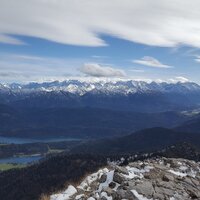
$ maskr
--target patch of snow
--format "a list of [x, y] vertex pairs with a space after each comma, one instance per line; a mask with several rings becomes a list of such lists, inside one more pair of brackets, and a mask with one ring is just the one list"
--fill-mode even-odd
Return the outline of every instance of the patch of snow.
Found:
[[185, 171], [189, 168], [186, 166], [181, 166], [178, 168], [182, 171]]
[[127, 175], [123, 174], [123, 175], [125, 178], [132, 179], [136, 177], [143, 178], [143, 173], [148, 172], [152, 169], [154, 168], [151, 166], [145, 166], [145, 167], [144, 169], [140, 169], [133, 167], [131, 167], [127, 166], [126, 168], [128, 171], [129, 175]]
[[79, 194], [81, 195], [77, 195], [75, 198], [75, 200], [78, 200], [82, 198], [83, 196], [84, 198], [84, 194]]
[[68, 187], [64, 192], [56, 194], [50, 196], [50, 200], [69, 200], [71, 196], [72, 196], [77, 193], [77, 191], [75, 187], [71, 185], [68, 186]]
[[179, 172], [172, 170], [168, 170], [169, 172], [173, 174], [178, 176], [183, 177], [187, 176], [187, 174], [185, 173]]
[[104, 197], [108, 200], [113, 200], [112, 196], [108, 196], [106, 192], [102, 192], [101, 195], [101, 197]]
[[106, 173], [107, 177], [106, 181], [105, 182], [100, 184], [99, 187], [98, 192], [101, 192], [103, 188], [107, 188], [109, 185], [113, 180], [114, 170], [112, 170]]
[[90, 197], [86, 200], [96, 200], [94, 199], [96, 198]]
[[176, 163], [181, 166], [183, 164], [179, 161]]
[[145, 197], [144, 196], [139, 194], [136, 190], [131, 190], [131, 191], [135, 196], [138, 200], [151, 200], [153, 199], [149, 199]]
[[196, 177], [197, 172], [191, 169], [191, 170], [188, 174], [188, 176], [190, 176], [194, 178]]
[[84, 179], [84, 180], [77, 188], [85, 190], [89, 191], [87, 190], [89, 190], [89, 186], [90, 186], [92, 182], [96, 181], [97, 179], [101, 177], [101, 175], [109, 171], [107, 168], [103, 168], [105, 169], [100, 169], [99, 171], [88, 176]]

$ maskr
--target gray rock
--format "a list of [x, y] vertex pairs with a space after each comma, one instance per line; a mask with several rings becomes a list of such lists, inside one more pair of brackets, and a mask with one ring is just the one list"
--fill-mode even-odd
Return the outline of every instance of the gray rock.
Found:
[[109, 187], [105, 189], [102, 190], [107, 193], [108, 196], [110, 196], [115, 192], [110, 188]]
[[157, 187], [157, 186], [153, 189], [155, 189], [155, 193], [161, 194], [165, 196], [174, 196], [175, 192], [173, 189], [170, 189], [162, 187]]
[[165, 200], [165, 198], [164, 194], [156, 193], [153, 194], [153, 199], [164, 200]]
[[124, 181], [125, 181], [125, 177], [124, 177], [118, 173], [116, 172], [114, 172], [113, 181], [120, 184]]
[[168, 174], [164, 174], [162, 178], [163, 181], [168, 181], [166, 182], [173, 181], [174, 181], [174, 177], [173, 176]]
[[189, 195], [192, 199], [200, 199], [200, 190], [198, 188], [188, 187], [186, 189]]
[[105, 174], [104, 174], [100, 177], [99, 181], [100, 183], [104, 183], [107, 179], [107, 175]]
[[[119, 199], [119, 200], [123, 199], [134, 200], [138, 200], [131, 191], [127, 190], [119, 189], [121, 190], [117, 190], [117, 195]], [[114, 197], [113, 200], [115, 200]], [[118, 200], [117, 198], [116, 200]]]
[[129, 174], [127, 169], [124, 167], [116, 166], [115, 170], [116, 172], [128, 175]]
[[150, 181], [146, 181], [144, 182], [143, 182], [139, 184], [138, 184], [132, 189], [135, 189], [138, 193], [143, 195], [144, 196], [148, 198], [151, 198], [154, 192], [154, 189], [151, 182]]
[[174, 182], [170, 181], [171, 182], [166, 182], [161, 180], [157, 180], [156, 183], [157, 186], [160, 187], [161, 187], [173, 190], [176, 186], [176, 184]]
[[179, 168], [180, 165], [179, 165], [177, 160], [175, 159], [169, 159], [168, 162], [169, 163], [171, 168]]
[[112, 189], [116, 187], [116, 183], [112, 182], [109, 184], [110, 189], [111, 188]]

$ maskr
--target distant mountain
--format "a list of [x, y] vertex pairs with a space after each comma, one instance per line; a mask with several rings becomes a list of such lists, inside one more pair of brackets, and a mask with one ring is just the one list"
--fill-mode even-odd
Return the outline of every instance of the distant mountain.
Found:
[[159, 83], [153, 82], [149, 83], [142, 81], [135, 81], [131, 80], [127, 81], [99, 81], [93, 82], [74, 80], [68, 80], [62, 82], [56, 81], [52, 82], [21, 84], [17, 84], [15, 83], [7, 85], [0, 84], [0, 103], [8, 104], [19, 107], [38, 107], [42, 108], [57, 107], [66, 107], [70, 108], [77, 107], [83, 107], [87, 106], [101, 108], [142, 112], [156, 112], [180, 110], [196, 108], [200, 105], [200, 87], [198, 84], [190, 82], [184, 83], [179, 82], [177, 83]]
[[122, 81], [88, 81], [70, 80], [61, 82], [57, 81], [51, 82], [36, 83], [22, 84], [17, 84], [15, 83], [7, 85], [0, 85], [0, 89], [6, 91], [23, 92], [42, 91], [50, 92], [51, 91], [63, 91], [76, 94], [83, 95], [89, 92], [97, 93], [101, 92], [106, 94], [115, 93], [120, 94], [118, 93], [125, 94], [141, 92], [145, 93], [146, 92], [152, 92], [152, 91], [156, 92], [173, 93], [173, 92], [177, 93], [200, 92], [200, 87], [197, 83], [189, 82], [181, 83], [183, 82], [173, 83], [169, 83], [163, 82], [159, 83], [155, 82], [148, 83], [143, 81], [136, 81], [132, 80]]
[[79, 146], [72, 149], [72, 152], [80, 152], [89, 153], [91, 152], [95, 154], [122, 154], [142, 152], [151, 152], [160, 150], [168, 146], [183, 142], [190, 143], [198, 147], [200, 147], [200, 134], [198, 133], [190, 133], [180, 132], [168, 129], [162, 128], [149, 128], [151, 129], [147, 129], [140, 131], [136, 132], [130, 135], [121, 137], [117, 137], [112, 139], [105, 139], [87, 142], [84, 143]]

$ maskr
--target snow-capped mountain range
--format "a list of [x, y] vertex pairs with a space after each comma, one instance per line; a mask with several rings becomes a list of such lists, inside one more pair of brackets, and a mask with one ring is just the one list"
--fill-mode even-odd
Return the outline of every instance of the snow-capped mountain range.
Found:
[[11, 83], [13, 84], [0, 84], [0, 92], [9, 92], [11, 91], [16, 93], [20, 92], [26, 93], [40, 91], [50, 92], [55, 91], [63, 91], [75, 94], [83, 95], [89, 92], [95, 93], [102, 92], [100, 93], [123, 94], [133, 94], [138, 92], [141, 93], [150, 92], [173, 93], [181, 93], [200, 92], [200, 85], [192, 82], [184, 82], [171, 83], [163, 82], [159, 83], [155, 82], [147, 83], [149, 82], [131, 80], [125, 81], [91, 81], [69, 80], [60, 82], [58, 81], [38, 83], [36, 82], [25, 84]]

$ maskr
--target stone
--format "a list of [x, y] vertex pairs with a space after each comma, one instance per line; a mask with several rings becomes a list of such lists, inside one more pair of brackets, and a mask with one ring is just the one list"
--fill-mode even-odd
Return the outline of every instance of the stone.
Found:
[[175, 184], [174, 182], [170, 181], [171, 182], [166, 182], [161, 180], [157, 180], [156, 183], [157, 186], [160, 187], [171, 189], [174, 189], [176, 185]]
[[174, 196], [175, 191], [172, 189], [165, 188], [163, 187], [159, 187], [157, 186], [153, 189], [155, 189], [155, 193], [157, 193], [161, 194], [165, 196]]
[[154, 193], [153, 195], [153, 199], [164, 200], [165, 200], [165, 196], [162, 194], [158, 193]]
[[125, 181], [125, 178], [123, 176], [116, 172], [114, 172], [113, 181], [120, 184], [124, 181]]
[[[117, 190], [117, 194], [119, 198], [119, 200], [125, 199], [132, 200], [138, 200], [131, 191], [127, 190], [119, 189], [121, 190]], [[114, 200], [114, 198], [112, 199]]]
[[110, 188], [108, 187], [105, 189], [102, 190], [107, 193], [108, 196], [111, 196], [113, 194], [113, 190]]
[[107, 175], [105, 174], [104, 174], [100, 177], [99, 181], [100, 183], [104, 183], [107, 179]]
[[151, 182], [150, 181], [146, 181], [144, 182], [143, 182], [139, 184], [138, 184], [132, 189], [135, 189], [138, 193], [143, 195], [144, 196], [148, 198], [151, 198], [154, 192], [154, 189]]
[[187, 187], [187, 189], [186, 189], [189, 195], [192, 199], [200, 199], [200, 192], [198, 188]]
[[112, 189], [116, 187], [116, 183], [112, 182], [109, 184], [110, 189], [111, 188]]
[[116, 172], [121, 173], [127, 175], [129, 174], [127, 169], [124, 167], [116, 166], [115, 170]]
[[163, 181], [168, 181], [166, 182], [173, 181], [174, 181], [174, 177], [173, 176], [168, 174], [164, 174], [162, 178]]
[[174, 159], [169, 159], [169, 161], [168, 161], [170, 165], [171, 168], [179, 168], [180, 166], [178, 163], [178, 161]]

